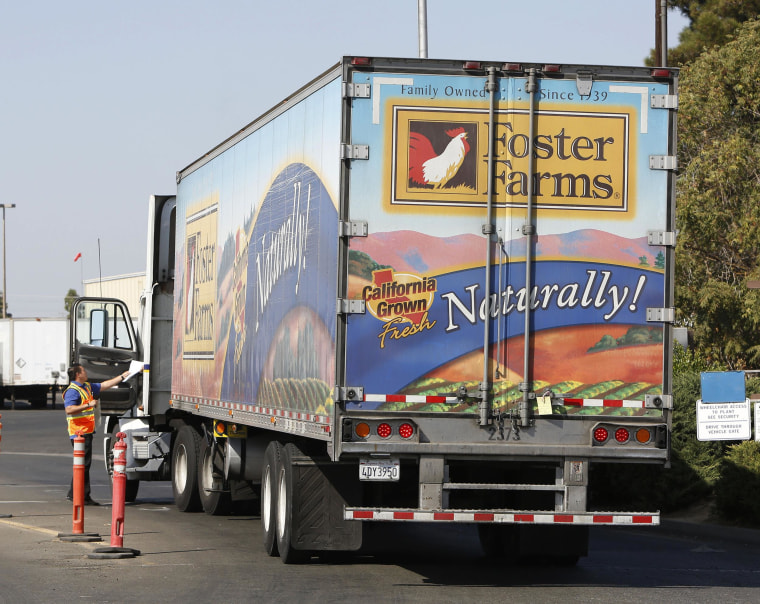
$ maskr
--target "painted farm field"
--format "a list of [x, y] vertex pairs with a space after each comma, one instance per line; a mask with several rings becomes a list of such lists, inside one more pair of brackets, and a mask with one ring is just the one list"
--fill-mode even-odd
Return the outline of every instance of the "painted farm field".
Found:
[[[662, 393], [662, 352], [661, 329], [633, 326], [616, 326], [604, 325], [572, 327], [540, 332], [532, 338], [533, 391], [539, 396], [548, 391], [571, 398], [644, 400], [646, 394]], [[469, 392], [477, 391], [483, 372], [482, 349], [463, 356], [433, 371], [408, 385], [401, 393], [408, 395], [438, 395], [455, 393], [463, 386]], [[508, 340], [501, 346], [492, 347], [491, 371], [495, 410], [508, 411], [516, 406], [523, 397], [518, 385], [523, 381], [523, 339], [519, 337]], [[581, 407], [552, 405], [552, 415], [660, 415], [659, 411], [628, 408]], [[382, 406], [382, 410], [436, 412], [476, 412], [478, 403], [473, 400], [455, 405], [442, 403], [428, 404], [389, 403]], [[539, 411], [534, 399], [532, 405], [534, 415]]]

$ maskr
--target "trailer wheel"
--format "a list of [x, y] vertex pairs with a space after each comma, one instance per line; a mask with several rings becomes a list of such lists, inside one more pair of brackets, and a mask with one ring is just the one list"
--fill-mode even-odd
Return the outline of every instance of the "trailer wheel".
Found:
[[298, 452], [294, 444], [289, 443], [283, 448], [277, 475], [277, 501], [276, 505], [277, 513], [276, 523], [277, 535], [277, 545], [281, 560], [286, 564], [296, 564], [303, 563], [311, 557], [311, 552], [307, 550], [300, 550], [293, 547], [292, 541], [294, 517], [293, 505], [294, 501], [294, 489], [298, 487], [294, 483], [294, 475], [292, 463], [292, 456]]
[[280, 461], [281, 445], [276, 441], [271, 441], [265, 451], [261, 482], [261, 494], [260, 498], [262, 531], [264, 536], [264, 545], [266, 553], [273, 557], [279, 554], [277, 546], [276, 525], [277, 498], [276, 493], [276, 478]]
[[198, 488], [198, 462], [201, 437], [195, 429], [188, 425], [184, 425], [178, 431], [172, 454], [172, 485], [175, 502], [179, 510], [183, 512], [194, 512], [201, 510], [201, 505]]
[[[230, 490], [224, 491], [225, 483], [224, 479], [220, 476], [220, 471], [223, 475], [223, 470], [219, 468], [217, 451], [215, 445], [204, 439], [198, 467], [198, 486], [200, 502], [205, 513], [212, 515], [223, 515], [229, 512], [231, 500]], [[215, 469], [215, 460], [217, 464]]]
[[494, 524], [480, 524], [477, 526], [480, 545], [485, 555], [490, 558], [507, 558], [516, 559], [518, 554], [517, 547], [517, 539], [516, 528], [508, 525]]

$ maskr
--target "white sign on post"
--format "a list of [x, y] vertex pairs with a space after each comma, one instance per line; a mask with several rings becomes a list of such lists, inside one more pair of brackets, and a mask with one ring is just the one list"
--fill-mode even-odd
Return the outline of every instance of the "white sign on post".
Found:
[[699, 441], [736, 440], [749, 440], [751, 436], [751, 429], [750, 402], [748, 398], [745, 402], [715, 403], [703, 403], [701, 400], [697, 401], [697, 437]]

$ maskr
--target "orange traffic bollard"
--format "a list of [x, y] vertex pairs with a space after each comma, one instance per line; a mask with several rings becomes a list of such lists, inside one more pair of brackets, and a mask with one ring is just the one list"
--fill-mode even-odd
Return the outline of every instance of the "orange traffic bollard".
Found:
[[78, 434], [74, 439], [73, 466], [73, 512], [72, 519], [73, 523], [72, 534], [83, 534], [84, 530], [84, 505], [85, 473], [85, 438]]
[[118, 440], [113, 447], [113, 480], [112, 513], [111, 547], [123, 547], [124, 518], [125, 511], [126, 467], [126, 450], [127, 446], [124, 440], [126, 434], [120, 431], [117, 435]]
[[118, 440], [113, 446], [113, 472], [112, 521], [111, 542], [110, 547], [97, 548], [88, 554], [88, 558], [100, 558], [113, 559], [133, 557], [141, 554], [139, 550], [123, 547], [126, 481], [126, 453], [127, 445], [124, 440], [126, 434], [120, 431], [116, 436]]
[[95, 533], [84, 533], [85, 463], [85, 438], [80, 434], [74, 437], [73, 466], [73, 475], [72, 496], [73, 502], [72, 525], [72, 533], [69, 534], [59, 533], [59, 538], [66, 541], [100, 541], [101, 539], [99, 535]]

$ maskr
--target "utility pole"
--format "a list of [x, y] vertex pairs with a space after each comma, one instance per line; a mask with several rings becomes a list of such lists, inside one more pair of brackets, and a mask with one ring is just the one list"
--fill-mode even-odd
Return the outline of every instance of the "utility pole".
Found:
[[428, 58], [427, 24], [427, 4], [426, 0], [418, 0], [418, 30], [419, 52], [419, 58]]

